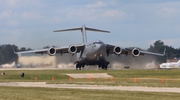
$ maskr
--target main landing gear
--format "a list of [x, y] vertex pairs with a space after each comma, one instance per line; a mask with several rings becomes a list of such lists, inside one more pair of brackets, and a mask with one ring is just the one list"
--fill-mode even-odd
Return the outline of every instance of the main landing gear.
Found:
[[[98, 64], [99, 69], [106, 70], [108, 69], [109, 62], [106, 62]], [[76, 66], [76, 70], [80, 70], [86, 66], [83, 64], [77, 63]]]
[[85, 65], [82, 65], [79, 63], [77, 63], [76, 66], [76, 70], [80, 70], [85, 67], [83, 66]]
[[108, 68], [109, 62], [103, 62], [105, 63], [101, 63], [98, 65], [99, 69], [107, 70]]

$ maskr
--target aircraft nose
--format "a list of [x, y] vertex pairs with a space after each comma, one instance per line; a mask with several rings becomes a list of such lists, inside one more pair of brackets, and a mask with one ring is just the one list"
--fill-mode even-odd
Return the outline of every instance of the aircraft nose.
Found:
[[96, 50], [100, 51], [101, 49], [102, 51], [102, 47], [103, 48], [101, 44], [96, 44], [95, 46]]

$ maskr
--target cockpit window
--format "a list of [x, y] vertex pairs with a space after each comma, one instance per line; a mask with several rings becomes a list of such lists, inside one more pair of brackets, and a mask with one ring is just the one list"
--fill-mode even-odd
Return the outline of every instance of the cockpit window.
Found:
[[102, 42], [95, 42], [92, 44], [102, 44]]

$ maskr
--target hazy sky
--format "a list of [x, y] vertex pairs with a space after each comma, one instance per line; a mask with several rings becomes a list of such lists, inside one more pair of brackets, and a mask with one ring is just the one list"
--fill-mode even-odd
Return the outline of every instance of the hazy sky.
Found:
[[88, 40], [90, 42], [97, 39], [109, 44], [114, 44], [123, 47], [135, 46], [140, 48], [147, 49], [151, 45], [157, 40], [161, 40], [167, 45], [172, 46], [176, 48], [180, 48], [180, 0], [0, 0], [0, 45], [5, 44], [14, 44], [20, 47], [29, 47], [33, 49], [41, 48], [48, 45], [63, 46], [73, 44], [77, 44], [82, 42], [81, 31], [69, 32], [57, 33], [53, 33], [54, 30], [68, 28], [80, 27], [84, 24], [89, 27], [107, 30], [111, 31], [110, 35], [106, 33], [91, 32], [87, 32]]

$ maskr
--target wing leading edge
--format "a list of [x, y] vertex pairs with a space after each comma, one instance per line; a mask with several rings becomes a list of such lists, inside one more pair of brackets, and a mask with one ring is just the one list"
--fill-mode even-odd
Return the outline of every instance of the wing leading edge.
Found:
[[[54, 53], [61, 53], [59, 54], [68, 53], [70, 52], [68, 51], [71, 46], [66, 46], [62, 47], [51, 47], [46, 49], [32, 50], [28, 51], [16, 52], [14, 51], [15, 54], [24, 54], [29, 53], [42, 54], [49, 54], [47, 53], [51, 52], [52, 49], [55, 50]], [[77, 53], [84, 49], [84, 44], [76, 44], [78, 45], [74, 45], [72, 46], [76, 47], [76, 53]]]
[[[125, 48], [119, 47], [121, 50], [118, 51], [120, 52], [116, 54], [123, 54], [136, 56], [143, 55], [151, 55], [160, 56], [164, 56], [166, 51], [166, 47], [164, 50], [164, 53], [163, 54], [151, 52], [146, 51], [142, 50], [139, 49], [134, 47], [132, 48]], [[119, 46], [117, 46], [106, 44], [106, 48], [108, 53], [111, 54], [115, 53], [115, 50], [117, 49], [114, 49], [118, 47]]]

